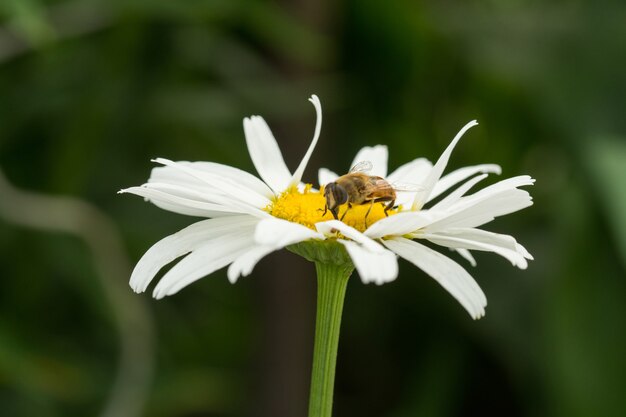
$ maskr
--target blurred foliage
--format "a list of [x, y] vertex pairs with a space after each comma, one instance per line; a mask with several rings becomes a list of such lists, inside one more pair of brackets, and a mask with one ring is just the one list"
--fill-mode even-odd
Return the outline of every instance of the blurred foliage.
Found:
[[[154, 156], [185, 160], [211, 160], [254, 171], [245, 149], [241, 121], [245, 115], [261, 114], [268, 119], [292, 169], [300, 161], [313, 131], [313, 113], [305, 97], [317, 92], [324, 106], [323, 137], [310, 165], [343, 172], [361, 145], [389, 144], [391, 167], [422, 155], [435, 160], [462, 124], [476, 117], [482, 124], [465, 137], [453, 155], [450, 168], [488, 162], [502, 164], [506, 176], [528, 173], [537, 179], [534, 207], [489, 225], [488, 229], [514, 235], [536, 256], [527, 271], [518, 271], [496, 256], [477, 254], [478, 266], [471, 270], [490, 300], [486, 318], [475, 323], [434, 281], [402, 262], [399, 280], [383, 287], [365, 286], [354, 278], [349, 286], [338, 365], [336, 415], [404, 417], [473, 415], [554, 416], [625, 415], [626, 287], [626, 119], [623, 114], [626, 91], [626, 4], [618, 1], [498, 2], [494, 1], [388, 2], [346, 0], [342, 2], [223, 0], [5, 0], [0, 3], [0, 166], [14, 186], [45, 194], [77, 197], [106, 214], [111, 236], [122, 235], [130, 262], [136, 261], [151, 244], [194, 220], [153, 208], [136, 198], [115, 196], [117, 189], [145, 181]], [[119, 371], [120, 350], [127, 337], [117, 331], [123, 319], [135, 321], [138, 310], [124, 317], [107, 296], [93, 250], [76, 236], [21, 226], [0, 210], [0, 402], [3, 416], [104, 415]], [[314, 269], [289, 255], [270, 255], [252, 276], [231, 287], [222, 271], [161, 302], [129, 293], [124, 305], [147, 308], [157, 339], [144, 338], [147, 362], [155, 350], [154, 375], [144, 384], [148, 394], [143, 416], [303, 415], [301, 403], [280, 414], [257, 398], [271, 388], [278, 399], [289, 387], [264, 385], [279, 367], [262, 347], [264, 338], [285, 352], [301, 348], [293, 335], [272, 331], [263, 306], [284, 303], [263, 289], [282, 278], [306, 290]], [[311, 327], [312, 312], [305, 309], [292, 317], [306, 329]], [[284, 261], [311, 271], [309, 276], [284, 273]], [[306, 386], [309, 374], [298, 372], [291, 376]], [[116, 285], [126, 286], [127, 272], [116, 274]], [[266, 275], [275, 269], [282, 275], [272, 280]], [[314, 182], [316, 172], [310, 167], [306, 175]]]

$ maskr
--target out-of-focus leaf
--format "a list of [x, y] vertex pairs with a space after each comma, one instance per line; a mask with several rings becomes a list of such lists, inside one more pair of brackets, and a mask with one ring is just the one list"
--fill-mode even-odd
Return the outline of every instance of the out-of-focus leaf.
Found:
[[610, 224], [610, 228], [618, 245], [624, 267], [626, 267], [626, 139], [620, 138], [613, 139], [598, 139], [589, 141], [587, 145], [588, 150], [584, 154], [588, 165], [591, 178], [598, 193]]
[[[479, 163], [499, 163], [505, 177], [528, 173], [537, 179], [534, 207], [485, 226], [489, 230], [513, 234], [536, 258], [525, 271], [514, 270], [503, 260], [478, 252], [478, 267], [466, 266], [490, 299], [486, 317], [476, 324], [429, 277], [402, 262], [398, 281], [378, 288], [352, 281], [348, 290], [337, 371], [335, 412], [362, 417], [460, 415], [554, 416], [623, 415], [625, 333], [620, 321], [624, 316], [624, 141], [584, 142], [602, 131], [624, 136], [623, 100], [626, 95], [626, 7], [622, 0], [562, 2], [438, 2], [345, 0], [340, 2], [235, 0], [0, 0], [0, 164], [21, 187], [73, 196], [96, 204], [121, 226], [129, 254], [134, 262], [155, 242], [196, 220], [166, 212], [133, 197], [115, 195], [116, 189], [145, 182], [154, 156], [225, 163], [255, 172], [244, 143], [241, 118], [258, 113], [267, 119], [290, 167], [298, 165], [313, 132], [313, 111], [305, 97], [317, 92], [325, 108], [322, 135], [306, 175], [312, 179], [319, 165], [343, 172], [360, 146], [387, 143], [393, 168], [420, 156], [435, 160], [464, 122], [476, 118], [482, 123], [458, 144], [448, 169]], [[96, 415], [111, 389], [116, 344], [89, 254], [76, 241], [49, 237], [0, 224], [0, 413], [18, 417]], [[297, 359], [307, 341], [297, 341], [294, 334], [281, 334], [260, 308], [299, 298], [270, 286], [260, 267], [233, 287], [222, 272], [198, 282], [168, 300], [153, 302], [148, 294], [130, 294], [125, 273], [116, 274], [123, 294], [148, 303], [158, 325], [158, 360], [146, 415], [173, 417], [197, 415], [285, 417], [283, 385], [258, 389], [287, 366], [275, 352], [285, 352]], [[278, 400], [277, 413], [265, 413], [253, 398], [261, 391]], [[308, 319], [291, 309], [287, 317], [296, 327]], [[267, 271], [290, 269], [270, 256]], [[290, 388], [307, 385], [308, 372], [292, 371], [300, 381]], [[55, 373], [66, 380], [53, 387]], [[281, 346], [270, 355], [261, 347], [267, 347]], [[275, 279], [294, 280], [288, 272]], [[313, 303], [314, 293], [300, 294]]]

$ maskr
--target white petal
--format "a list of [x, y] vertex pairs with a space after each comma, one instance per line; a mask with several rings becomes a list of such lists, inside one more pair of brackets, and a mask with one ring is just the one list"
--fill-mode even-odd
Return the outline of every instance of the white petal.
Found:
[[222, 210], [232, 210], [235, 212], [248, 212], [237, 209], [242, 205], [238, 200], [226, 195], [218, 190], [214, 189], [210, 191], [207, 190], [201, 191], [194, 187], [189, 187], [165, 183], [154, 182], [150, 182], [141, 186], [141, 188], [145, 188], [163, 193], [173, 197], [179, 197], [186, 200], [190, 200], [203, 203], [210, 203], [218, 206], [222, 208]]
[[453, 260], [421, 244], [404, 238], [394, 238], [394, 239], [382, 241], [392, 251], [421, 269], [433, 278], [455, 298], [459, 301], [474, 319], [478, 319], [484, 315], [484, 308], [487, 304], [485, 295], [469, 273]]
[[299, 224], [276, 218], [269, 218], [261, 221], [257, 224], [254, 235], [254, 240], [258, 245], [239, 256], [230, 266], [228, 272], [228, 278], [233, 284], [241, 275], [245, 276], [249, 275], [256, 264], [266, 255], [274, 251], [290, 245], [311, 239], [324, 239], [323, 235]]
[[260, 246], [256, 246], [243, 253], [235, 259], [233, 263], [229, 266], [227, 275], [230, 282], [234, 284], [240, 276], [248, 276], [252, 271], [254, 267], [263, 257], [276, 250], [276, 247]]
[[481, 165], [471, 166], [458, 169], [444, 176], [436, 183], [428, 200], [430, 201], [460, 182], [461, 182], [470, 177], [479, 173], [483, 174], [494, 173], [500, 176], [501, 172], [501, 166], [494, 164], [483, 164]]
[[368, 173], [369, 175], [386, 177], [388, 164], [388, 148], [384, 145], [377, 145], [373, 147], [365, 147], [360, 150], [355, 157], [350, 168], [363, 161], [368, 161], [372, 162], [372, 170]]
[[146, 185], [141, 187], [132, 187], [119, 191], [119, 193], [128, 193], [144, 197], [157, 206], [163, 209], [177, 213], [186, 215], [202, 217], [216, 217], [229, 216], [233, 214], [244, 213], [235, 207], [230, 207], [183, 197], [156, 189], [148, 188]]
[[[424, 158], [419, 158], [401, 166], [393, 172], [387, 176], [387, 180], [393, 187], [401, 189], [405, 185], [414, 186], [418, 189], [420, 188], [426, 177], [432, 168], [432, 163]], [[416, 194], [416, 192], [403, 192], [399, 190], [396, 190], [396, 197], [395, 204], [405, 210], [410, 210]]]
[[307, 240], [312, 239], [324, 239], [324, 235], [308, 228], [300, 224], [277, 218], [271, 218], [260, 221], [256, 227], [254, 238], [256, 243], [267, 246], [271, 246], [277, 249]]
[[428, 211], [418, 211], [416, 212], [403, 212], [381, 219], [370, 226], [364, 233], [367, 236], [372, 239], [381, 238], [385, 236], [397, 235], [401, 236], [415, 231], [433, 222], [434, 221]]
[[[196, 162], [178, 161], [177, 164], [187, 166], [193, 169], [205, 172], [235, 181], [239, 185], [243, 186], [265, 198], [268, 204], [274, 196], [273, 192], [263, 181], [251, 174], [240, 169], [226, 165], [212, 162]], [[202, 189], [208, 188], [205, 182], [197, 179], [181, 171], [167, 166], [162, 167], [157, 167], [152, 170], [150, 178], [148, 182], [157, 182], [183, 186], [189, 186], [191, 183]], [[208, 190], [213, 189], [209, 185]]]
[[131, 275], [130, 284], [134, 291], [139, 292], [145, 291], [150, 282], [159, 271], [163, 267], [175, 259], [197, 248], [208, 241], [219, 239], [222, 235], [229, 234], [246, 229], [252, 234], [258, 219], [248, 215], [240, 216], [225, 217], [225, 218], [203, 220], [193, 224], [182, 230], [161, 240], [155, 244], [144, 254], [135, 267]]
[[253, 191], [243, 186], [233, 179], [221, 177], [218, 175], [194, 169], [186, 165], [177, 163], [163, 158], [158, 158], [153, 161], [178, 170], [198, 180], [203, 181], [206, 186], [213, 189], [212, 193], [207, 194], [207, 199], [221, 195], [228, 198], [228, 205], [234, 207], [251, 214], [261, 217], [269, 217], [269, 214], [262, 210], [267, 205], [269, 200]]
[[477, 263], [475, 259], [469, 250], [462, 248], [456, 248], [452, 250], [454, 250], [457, 252], [471, 264], [474, 268], [477, 264]]
[[475, 120], [465, 125], [457, 134], [433, 167], [428, 176], [421, 185], [424, 189], [417, 193], [413, 203], [413, 209], [416, 210], [420, 209], [429, 199], [434, 187], [440, 178], [447, 165], [451, 154], [454, 148], [465, 132], [472, 127], [478, 124]]
[[523, 253], [518, 252], [516, 240], [512, 236], [494, 233], [478, 229], [470, 228], [459, 228], [431, 234], [426, 233], [421, 237], [439, 245], [454, 248], [460, 248], [493, 252], [502, 256], [521, 269], [526, 269], [528, 265]]
[[484, 179], [489, 175], [484, 174], [475, 177], [467, 181], [454, 191], [448, 195], [438, 203], [431, 207], [431, 210], [444, 210], [448, 208], [455, 203], [471, 189], [476, 184]]
[[428, 226], [428, 231], [432, 231], [441, 230], [453, 227], [478, 227], [492, 221], [497, 217], [515, 212], [530, 206], [534, 203], [527, 191], [521, 190], [507, 190], [478, 202], [469, 207], [467, 207], [453, 215], [439, 221]]
[[309, 99], [314, 106], [316, 111], [317, 117], [315, 130], [313, 139], [304, 157], [295, 172], [290, 182], [290, 186], [294, 186], [300, 183], [305, 169], [309, 161], [315, 147], [318, 141], [320, 135], [322, 122], [322, 113], [321, 104], [319, 99], [316, 95], [312, 95]]
[[333, 234], [337, 231], [346, 237], [364, 246], [368, 250], [372, 252], [382, 252], [385, 250], [382, 245], [366, 236], [364, 234], [348, 225], [338, 220], [332, 220], [323, 222], [316, 223], [316, 227], [319, 232], [325, 234]]
[[318, 178], [320, 187], [327, 184], [335, 181], [339, 176], [335, 173], [325, 168], [320, 168], [318, 174]]
[[416, 192], [401, 192], [396, 189], [396, 196], [395, 205], [399, 211], [412, 211], [412, 204], [414, 200]]
[[418, 158], [399, 167], [387, 176], [387, 180], [391, 183], [398, 182], [416, 184], [422, 184], [428, 174], [432, 168], [432, 163], [424, 158]]
[[165, 274], [153, 291], [153, 296], [158, 299], [175, 294], [183, 288], [199, 279], [216, 271], [224, 267], [232, 262], [239, 256], [250, 249], [254, 246], [251, 229], [247, 231], [232, 233], [227, 235], [223, 235], [218, 239], [214, 239], [205, 243], [180, 261]]
[[[145, 197], [158, 206], [162, 203], [176, 205], [183, 209], [189, 208], [190, 209], [205, 210], [204, 217], [214, 217], [231, 213], [246, 213], [254, 215], [257, 217], [268, 217], [267, 213], [259, 209], [243, 204], [238, 201], [215, 190], [211, 192], [201, 192], [191, 188], [168, 184], [151, 182], [145, 184], [140, 187], [132, 187], [119, 192], [128, 192]], [[212, 211], [216, 213], [211, 215]]]
[[291, 175], [285, 163], [277, 143], [265, 120], [259, 116], [253, 116], [250, 118], [244, 118], [243, 124], [245, 136], [250, 156], [255, 167], [260, 176], [272, 189], [277, 194], [285, 190], [288, 186], [291, 179]]
[[430, 232], [434, 232], [454, 227], [478, 227], [491, 221], [495, 218], [504, 215], [523, 209], [532, 205], [532, 199], [527, 191], [518, 189], [500, 189], [496, 187], [486, 193], [481, 191], [470, 196], [463, 197], [445, 211], [441, 211], [446, 214], [438, 220], [425, 227], [425, 231]]
[[391, 252], [384, 249], [381, 251], [371, 251], [355, 242], [338, 239], [338, 242], [344, 245], [353, 262], [358, 273], [364, 283], [374, 282], [379, 285], [395, 280], [398, 274], [398, 266], [396, 256]]
[[484, 188], [473, 194], [464, 198], [464, 202], [470, 202], [474, 200], [480, 200], [503, 191], [510, 190], [514, 190], [519, 187], [526, 186], [530, 186], [536, 183], [534, 179], [527, 175], [522, 175], [503, 180]]
[[300, 182], [296, 187], [297, 190], [302, 194], [304, 194], [308, 186], [308, 191], [311, 192], [319, 192], [319, 190], [313, 187], [309, 187], [309, 184], [307, 184]]
[[518, 242], [516, 245], [516, 250], [521, 254], [527, 259], [532, 260], [534, 260], [534, 257], [526, 250], [527, 249], [520, 244]]
[[354, 241], [354, 242], [338, 239], [338, 241], [345, 246], [352, 259], [359, 274], [364, 283], [375, 282], [379, 284], [390, 281], [396, 278], [397, 274], [397, 261], [394, 255], [385, 249], [382, 245], [366, 236], [357, 230], [337, 220], [316, 223], [316, 227], [319, 232], [327, 234], [331, 234], [338, 231], [344, 236]]

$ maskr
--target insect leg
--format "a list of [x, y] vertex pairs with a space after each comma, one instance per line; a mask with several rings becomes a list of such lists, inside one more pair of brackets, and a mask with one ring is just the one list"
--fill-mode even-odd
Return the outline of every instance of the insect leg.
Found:
[[393, 208], [395, 203], [395, 199], [393, 200], [392, 200], [385, 206], [384, 213], [387, 218], [388, 216], [388, 210], [392, 209]]
[[352, 206], [349, 202], [347, 205], [347, 207], [340, 220], [343, 221], [343, 220], [347, 213], [350, 208], [352, 208]]
[[372, 199], [369, 207], [364, 217], [364, 222], [365, 228], [366, 230], [368, 226], [367, 223], [367, 218], [372, 208], [375, 201], [376, 200]]

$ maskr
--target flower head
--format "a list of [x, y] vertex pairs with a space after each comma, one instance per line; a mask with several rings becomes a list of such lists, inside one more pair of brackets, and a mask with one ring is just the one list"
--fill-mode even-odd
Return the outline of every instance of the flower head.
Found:
[[[341, 179], [338, 175], [324, 168], [319, 170], [319, 190], [300, 181], [319, 138], [322, 120], [320, 100], [314, 94], [310, 99], [317, 111], [317, 121], [312, 142], [295, 172], [291, 173], [267, 124], [259, 115], [245, 118], [243, 123], [247, 146], [254, 165], [261, 179], [236, 168], [212, 162], [175, 162], [160, 158], [154, 160], [160, 167], [154, 168], [146, 184], [120, 191], [142, 196], [161, 208], [183, 214], [207, 218], [163, 239], [150, 248], [136, 265], [129, 284], [137, 292], [145, 291], [150, 282], [163, 267], [177, 258], [184, 257], [162, 277], [152, 293], [157, 298], [172, 295], [191, 283], [228, 265], [228, 279], [232, 282], [251, 273], [257, 262], [271, 252], [287, 247], [298, 253], [302, 244], [339, 248], [346, 254], [342, 259], [352, 262], [363, 282], [381, 284], [394, 280], [398, 273], [397, 255], [407, 260], [431, 276], [463, 305], [474, 319], [483, 316], [487, 298], [469, 273], [455, 261], [418, 241], [424, 240], [453, 249], [475, 266], [470, 250], [494, 252], [509, 260], [514, 266], [524, 269], [531, 256], [513, 237], [478, 229], [496, 217], [511, 213], [532, 205], [531, 195], [518, 187], [534, 184], [534, 180], [526, 175], [503, 180], [472, 193], [471, 189], [491, 173], [500, 174], [500, 167], [492, 164], [465, 167], [443, 175], [452, 151], [466, 131], [477, 124], [474, 120], [462, 128], [434, 165], [422, 157], [409, 162], [387, 175], [387, 146], [364, 147], [355, 157], [353, 165], [361, 161], [371, 161], [372, 168], [367, 178], [378, 177], [387, 184], [405, 183], [418, 185], [415, 189], [394, 192], [395, 202], [380, 202], [373, 198], [357, 204], [344, 204], [339, 207], [336, 219], [329, 209], [322, 188]], [[447, 192], [447, 196], [430, 203]]]

